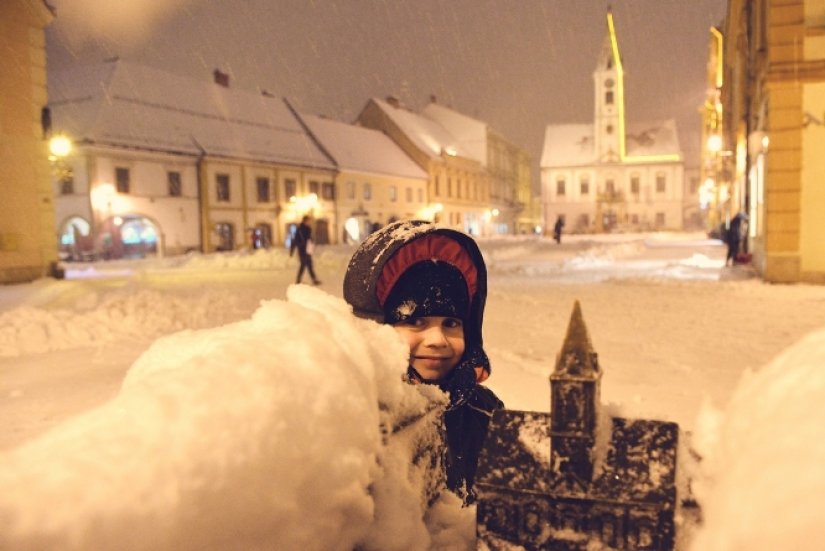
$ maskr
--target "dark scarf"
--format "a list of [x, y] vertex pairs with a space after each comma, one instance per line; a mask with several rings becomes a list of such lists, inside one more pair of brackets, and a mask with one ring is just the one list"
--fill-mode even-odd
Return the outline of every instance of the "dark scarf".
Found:
[[448, 393], [449, 403], [443, 415], [443, 425], [446, 443], [443, 456], [448, 488], [464, 500], [464, 504], [471, 504], [476, 500], [473, 485], [479, 455], [493, 411], [502, 408], [503, 404], [492, 391], [477, 383], [475, 368], [487, 362], [486, 354], [480, 348], [466, 355], [464, 359], [445, 379], [438, 381], [425, 381], [411, 365], [407, 371], [407, 379], [413, 383], [436, 384], [442, 390]]

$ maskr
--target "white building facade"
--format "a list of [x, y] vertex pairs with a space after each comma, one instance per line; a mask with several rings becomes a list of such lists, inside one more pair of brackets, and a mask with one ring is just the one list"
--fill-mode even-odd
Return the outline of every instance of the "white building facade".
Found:
[[592, 124], [557, 124], [547, 126], [541, 162], [541, 181], [544, 227], [551, 231], [558, 217], [564, 220], [566, 232], [586, 232], [618, 230], [682, 229], [684, 213], [684, 166], [674, 121], [625, 124], [623, 69], [611, 13], [607, 14], [607, 33], [594, 74], [594, 118]]
[[318, 243], [330, 242], [335, 192], [334, 187], [335, 165], [304, 130], [289, 106], [279, 99], [229, 88], [228, 76], [216, 71], [215, 82], [199, 81], [120, 61], [116, 61], [50, 74], [50, 109], [54, 133], [73, 145], [55, 162], [54, 194], [58, 237], [64, 258], [115, 258], [153, 254], [179, 254], [192, 250], [209, 251], [264, 247], [288, 242], [290, 232], [304, 214], [314, 214]]

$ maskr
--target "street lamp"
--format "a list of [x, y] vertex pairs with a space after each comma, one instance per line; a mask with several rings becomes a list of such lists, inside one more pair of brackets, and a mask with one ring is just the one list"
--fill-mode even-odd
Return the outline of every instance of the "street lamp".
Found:
[[71, 139], [63, 135], [56, 135], [49, 140], [49, 150], [51, 154], [56, 160], [67, 156], [71, 153], [72, 147]]
[[435, 203], [429, 205], [421, 210], [421, 217], [435, 222], [438, 214], [443, 211], [443, 204], [439, 203]]
[[315, 208], [318, 204], [318, 197], [316, 193], [311, 193], [304, 196], [292, 196], [289, 198], [289, 202], [293, 209], [299, 213], [305, 213]]
[[713, 134], [708, 137], [706, 146], [709, 152], [716, 154], [722, 150], [722, 137], [718, 134]]

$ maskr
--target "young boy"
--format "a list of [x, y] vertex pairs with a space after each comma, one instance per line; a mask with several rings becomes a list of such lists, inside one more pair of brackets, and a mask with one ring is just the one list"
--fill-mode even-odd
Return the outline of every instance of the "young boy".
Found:
[[406, 378], [411, 383], [435, 384], [449, 394], [450, 402], [443, 419], [446, 435], [445, 466], [447, 487], [470, 503], [474, 499], [472, 489], [478, 458], [492, 412], [504, 406], [493, 392], [480, 384], [489, 376], [491, 369], [482, 341], [483, 312], [486, 298], [486, 269], [481, 253], [472, 238], [460, 232], [438, 227], [423, 221], [402, 221], [389, 225], [374, 233], [358, 248], [350, 261], [344, 280], [344, 296], [356, 315], [393, 325], [410, 345], [410, 355]]

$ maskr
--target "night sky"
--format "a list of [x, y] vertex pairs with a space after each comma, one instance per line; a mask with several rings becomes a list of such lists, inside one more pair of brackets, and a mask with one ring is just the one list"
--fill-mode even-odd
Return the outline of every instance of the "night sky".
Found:
[[723, 22], [726, 0], [409, 0], [212, 0], [50, 0], [58, 15], [47, 30], [49, 70], [76, 64], [95, 63], [112, 56], [196, 78], [211, 79], [215, 67], [231, 74], [231, 86], [252, 91], [264, 90], [289, 99], [299, 110], [352, 122], [369, 97], [397, 96], [414, 111], [424, 106], [434, 94], [438, 102], [483, 121], [532, 154], [535, 183], [546, 124], [592, 121], [593, 103], [592, 73], [606, 31], [605, 14], [611, 5], [625, 71], [626, 111], [629, 122], [676, 118], [687, 163], [697, 165], [700, 142], [700, 107], [704, 99], [709, 27]]

